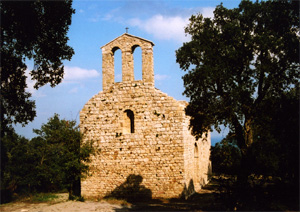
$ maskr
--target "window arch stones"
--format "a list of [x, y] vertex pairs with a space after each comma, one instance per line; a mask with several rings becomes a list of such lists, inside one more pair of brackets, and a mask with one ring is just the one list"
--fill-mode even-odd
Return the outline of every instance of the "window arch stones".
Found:
[[[124, 34], [117, 38], [112, 41], [101, 47], [102, 51], [102, 81], [103, 91], [107, 91], [115, 82], [130, 82], [141, 79], [146, 85], [154, 86], [153, 54], [153, 48], [154, 44], [150, 41], [134, 36], [128, 34]], [[122, 56], [118, 56], [122, 62], [119, 69], [121, 69], [121, 73], [115, 73], [115, 65], [114, 67], [115, 60], [114, 55], [117, 50], [119, 53], [119, 48]], [[141, 63], [140, 67], [134, 67], [134, 63]], [[137, 57], [133, 55], [137, 50], [139, 52]], [[139, 47], [136, 51], [134, 50]], [[137, 75], [135, 78], [135, 73]]]
[[128, 109], [129, 110], [125, 110], [123, 114], [123, 134], [127, 134], [134, 133], [135, 129], [134, 120], [134, 115], [133, 111], [132, 111]]

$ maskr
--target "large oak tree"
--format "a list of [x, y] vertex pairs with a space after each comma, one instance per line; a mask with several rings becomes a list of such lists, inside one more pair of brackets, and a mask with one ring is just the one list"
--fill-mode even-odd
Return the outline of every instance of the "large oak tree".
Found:
[[67, 34], [71, 21], [71, 17], [74, 12], [72, 8], [72, 0], [66, 0], [62, 1], [0, 1], [1, 11], [1, 86], [1, 138], [7, 130], [14, 123], [26, 124], [33, 120], [36, 114], [35, 109], [35, 102], [30, 99], [31, 94], [25, 90], [26, 86], [26, 78], [25, 71], [27, 68], [26, 63], [26, 59], [30, 59], [34, 61], [34, 70], [30, 71], [31, 78], [36, 81], [35, 87], [36, 89], [48, 83], [53, 87], [62, 81], [64, 71], [64, 67], [61, 60], [70, 60], [75, 51], [67, 44], [68, 39]]
[[273, 98], [278, 98], [296, 87], [299, 82], [299, 1], [253, 1], [243, 0], [236, 9], [226, 9], [222, 4], [216, 7], [213, 18], [205, 18], [200, 14], [191, 16], [189, 25], [185, 28], [185, 32], [191, 35], [191, 41], [183, 44], [176, 52], [177, 61], [182, 69], [187, 72], [183, 77], [185, 89], [184, 94], [191, 99], [186, 109], [186, 113], [191, 116], [191, 125], [193, 134], [199, 138], [206, 130], [211, 130], [213, 126], [217, 129], [222, 124], [228, 127], [242, 153], [242, 160], [246, 158], [247, 152], [253, 143], [257, 121], [262, 114], [262, 110], [268, 110], [265, 105]]

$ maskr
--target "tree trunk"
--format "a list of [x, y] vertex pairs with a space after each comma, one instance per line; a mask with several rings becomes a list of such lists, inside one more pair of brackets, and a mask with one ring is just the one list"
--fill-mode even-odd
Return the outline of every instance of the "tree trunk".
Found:
[[69, 196], [69, 200], [73, 200], [74, 199], [73, 190], [73, 185], [70, 185], [69, 189], [68, 187]]
[[81, 197], [81, 182], [80, 178], [78, 179], [75, 181], [74, 180], [73, 187], [73, 194], [78, 197]]
[[251, 173], [249, 169], [249, 165], [248, 156], [247, 150], [246, 149], [243, 153], [242, 151], [241, 158], [240, 171], [237, 177], [238, 184], [243, 187], [244, 185], [245, 187], [248, 183], [248, 177]]
[[245, 144], [247, 149], [252, 145], [253, 141], [253, 136], [252, 121], [253, 120], [249, 119], [245, 121], [244, 128], [244, 136]]
[[237, 142], [240, 144], [239, 147], [241, 151], [241, 158], [240, 171], [238, 177], [238, 184], [242, 186], [247, 186], [248, 182], [248, 177], [251, 173], [249, 158], [249, 150], [251, 146], [253, 143], [253, 136], [252, 119], [246, 119], [245, 122], [243, 129], [242, 135], [239, 135], [238, 134], [237, 139], [241, 139]]

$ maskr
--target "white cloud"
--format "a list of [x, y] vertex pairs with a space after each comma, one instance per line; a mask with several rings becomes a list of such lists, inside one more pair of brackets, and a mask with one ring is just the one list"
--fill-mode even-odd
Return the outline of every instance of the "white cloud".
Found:
[[107, 14], [101, 19], [104, 21], [108, 21], [112, 19], [113, 17], [113, 15], [111, 14]]
[[89, 18], [90, 23], [91, 22], [95, 22], [93, 23], [99, 22], [100, 18], [101, 18], [99, 14], [94, 15], [93, 17]]
[[109, 21], [115, 18], [117, 20], [118, 18], [116, 16], [117, 13], [119, 13], [120, 8], [115, 8], [117, 9], [114, 9], [110, 11], [108, 12], [110, 13], [107, 13], [100, 19], [104, 21]]
[[167, 75], [163, 75], [157, 74], [154, 76], [155, 80], [159, 80], [158, 81], [167, 79], [170, 77]]
[[202, 12], [200, 12], [203, 16], [205, 18], [212, 18], [214, 17], [214, 13], [213, 13], [215, 9], [215, 7], [204, 7], [199, 10]]
[[36, 84], [35, 80], [32, 80], [30, 75], [30, 71], [27, 69], [25, 72], [26, 79], [27, 89], [26, 87], [25, 91], [31, 93], [33, 97], [42, 97], [46, 96], [41, 90], [37, 90], [34, 88], [35, 82]]
[[[134, 27], [137, 27], [146, 32], [153, 35], [155, 38], [163, 40], [171, 40], [175, 41], [184, 42], [190, 41], [190, 35], [185, 35], [184, 29], [189, 23], [189, 19], [193, 13], [194, 15], [196, 10], [190, 10], [188, 14], [187, 10], [182, 13], [184, 14], [170, 15], [165, 15], [157, 14], [145, 20], [138, 18], [133, 18], [128, 21], [128, 24]], [[202, 15], [206, 18], [213, 18], [214, 16], [213, 11], [216, 9], [213, 7], [203, 7], [198, 9]]]
[[71, 81], [78, 80], [82, 80], [90, 78], [98, 77], [101, 75], [94, 69], [85, 69], [78, 67], [73, 67], [65, 66], [64, 69], [64, 81]]
[[70, 94], [77, 93], [78, 91], [78, 87], [75, 87], [70, 90], [69, 91]]
[[[78, 67], [73, 67], [65, 66], [64, 69], [64, 78], [61, 84], [60, 85], [67, 82], [75, 82], [80, 80], [80, 81], [97, 77], [101, 76], [100, 75], [95, 69], [85, 69]], [[26, 91], [32, 94], [33, 97], [43, 97], [47, 95], [43, 92], [43, 87], [37, 90], [34, 88], [35, 82], [35, 80], [32, 80], [30, 74], [30, 70], [27, 69], [25, 72], [27, 86]], [[77, 93], [79, 88], [75, 87], [74, 87], [68, 92], [71, 93]]]
[[[111, 10], [102, 16], [101, 21], [108, 21], [117, 22], [127, 26], [136, 27], [152, 35], [156, 38], [162, 40], [170, 40], [178, 42], [185, 42], [190, 41], [190, 36], [185, 34], [184, 29], [189, 23], [189, 19], [191, 15], [199, 13], [203, 15], [203, 17], [212, 18], [215, 7], [198, 7], [188, 8], [170, 7], [161, 3], [153, 2], [134, 2], [134, 4], [130, 2], [126, 4], [122, 7]], [[99, 14], [97, 14], [90, 20], [95, 22], [99, 21]]]
[[129, 22], [130, 25], [133, 26], [140, 28], [140, 29], [145, 31], [150, 34], [154, 35], [157, 39], [166, 40], [173, 40], [181, 42], [185, 42], [191, 39], [185, 35], [184, 28], [188, 23], [188, 17], [174, 16], [164, 16], [159, 14], [159, 15], [152, 16], [152, 17], [144, 21], [138, 18], [130, 19]]

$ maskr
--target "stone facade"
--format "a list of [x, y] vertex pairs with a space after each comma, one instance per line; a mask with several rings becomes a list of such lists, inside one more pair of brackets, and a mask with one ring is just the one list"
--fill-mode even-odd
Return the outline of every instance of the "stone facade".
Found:
[[[200, 189], [208, 180], [208, 174], [210, 170], [210, 134], [196, 141], [189, 131], [189, 118], [185, 114], [184, 110], [187, 104], [185, 101], [177, 101], [154, 87], [153, 52], [154, 44], [150, 41], [125, 33], [102, 47], [102, 53], [103, 91], [97, 94], [88, 101], [80, 113], [80, 127], [86, 140], [93, 140], [98, 154], [92, 157], [90, 165], [90, 175], [81, 182], [82, 195], [86, 197], [101, 197], [108, 196], [122, 186], [130, 176], [139, 176], [139, 185], [150, 191], [152, 197], [177, 197], [181, 195], [188, 195], [195, 190]], [[134, 68], [133, 52], [138, 45], [142, 50], [142, 80], [134, 81]], [[114, 83], [114, 51], [121, 48], [122, 54], [122, 82]]]

